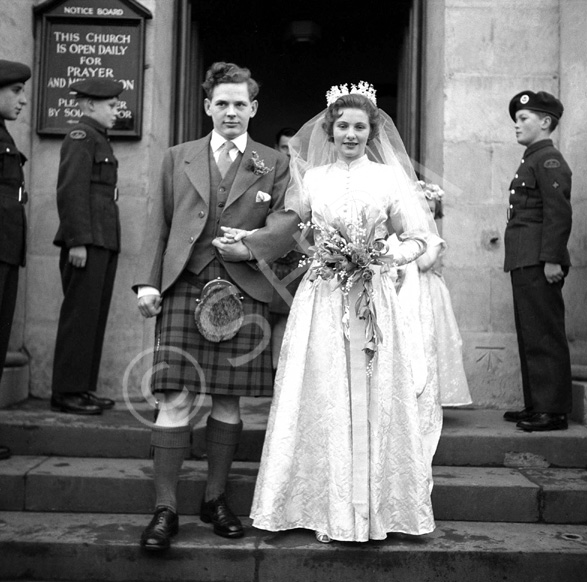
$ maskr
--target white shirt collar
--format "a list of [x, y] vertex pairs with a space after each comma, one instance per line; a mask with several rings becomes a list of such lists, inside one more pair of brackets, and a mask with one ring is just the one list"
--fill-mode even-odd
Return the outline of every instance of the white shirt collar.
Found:
[[[215, 130], [212, 131], [210, 146], [211, 145], [212, 152], [216, 153], [224, 144], [227, 140], [222, 136]], [[246, 148], [247, 144], [248, 136], [247, 131], [239, 136], [231, 140], [234, 144], [239, 152], [243, 154]]]

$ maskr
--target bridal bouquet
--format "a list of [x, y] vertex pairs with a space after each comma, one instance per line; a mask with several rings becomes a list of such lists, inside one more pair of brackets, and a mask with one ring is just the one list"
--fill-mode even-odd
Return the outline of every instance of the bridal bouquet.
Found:
[[376, 239], [376, 228], [382, 222], [381, 218], [363, 206], [336, 217], [324, 217], [326, 226], [314, 222], [300, 225], [303, 229], [308, 227], [316, 232], [316, 243], [308, 249], [312, 256], [306, 261], [310, 264], [309, 277], [312, 282], [320, 278], [324, 280], [336, 280], [336, 288], [341, 287], [346, 304], [343, 320], [348, 333], [348, 297], [352, 286], [357, 283], [362, 286], [354, 307], [357, 317], [366, 321], [364, 352], [372, 358], [383, 335], [377, 324], [377, 316], [373, 296], [373, 280], [374, 273], [372, 266], [381, 264], [380, 257], [389, 249], [384, 239]]

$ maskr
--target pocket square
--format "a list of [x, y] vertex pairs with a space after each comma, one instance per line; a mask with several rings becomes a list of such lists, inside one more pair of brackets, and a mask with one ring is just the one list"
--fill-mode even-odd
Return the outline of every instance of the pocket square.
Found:
[[261, 202], [265, 202], [271, 200], [271, 196], [267, 193], [262, 191], [258, 191], [256, 197], [256, 201], [257, 203]]

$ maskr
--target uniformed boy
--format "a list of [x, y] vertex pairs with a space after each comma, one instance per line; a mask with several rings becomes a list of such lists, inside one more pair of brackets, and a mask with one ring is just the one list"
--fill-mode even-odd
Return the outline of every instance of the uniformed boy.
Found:
[[62, 143], [57, 188], [57, 203], [60, 224], [54, 242], [61, 249], [59, 262], [64, 298], [60, 313], [55, 350], [52, 384], [51, 409], [62, 412], [88, 415], [97, 414], [114, 406], [114, 400], [95, 396], [104, 335], [120, 249], [120, 224], [117, 203], [117, 162], [107, 135], [107, 130], [113, 127], [117, 118], [119, 104], [118, 96], [123, 90], [123, 83], [104, 79], [91, 79], [73, 83], [70, 88], [76, 95], [82, 115], [78, 123], [69, 132]]
[[521, 367], [524, 401], [524, 409], [520, 411], [509, 411], [504, 414], [505, 420], [516, 422], [518, 427], [526, 431], [543, 431], [567, 429], [567, 415], [571, 410], [571, 371], [569, 350], [565, 330], [565, 309], [562, 290], [570, 265], [569, 253], [567, 247], [572, 225], [571, 192], [571, 170], [561, 154], [554, 146], [550, 137], [563, 113], [563, 105], [557, 98], [546, 92], [523, 91], [512, 98], [509, 107], [510, 115], [515, 123], [517, 141], [526, 148], [520, 165], [510, 186], [508, 221], [505, 233], [505, 271], [511, 274], [515, 320]]
[[[27, 101], [25, 94], [25, 83], [31, 76], [31, 71], [28, 66], [19, 62], [0, 60], [0, 247], [0, 380], [2, 375], [6, 357], [17, 296], [19, 267], [25, 265], [26, 247], [26, 217], [24, 208], [27, 198], [24, 188], [24, 175], [22, 167], [26, 159], [24, 155], [20, 153], [6, 127], [5, 120], [16, 120]], [[11, 453], [7, 447], [0, 445], [0, 459], [7, 459]]]

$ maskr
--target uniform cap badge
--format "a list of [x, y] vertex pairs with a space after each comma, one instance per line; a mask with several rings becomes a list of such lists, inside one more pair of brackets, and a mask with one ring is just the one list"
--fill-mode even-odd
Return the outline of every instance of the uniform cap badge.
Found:
[[83, 130], [74, 130], [69, 134], [72, 140], [81, 140], [86, 138], [87, 136], [86, 132]]
[[529, 102], [529, 97], [527, 94], [523, 94], [520, 99], [520, 103], [525, 104]]

